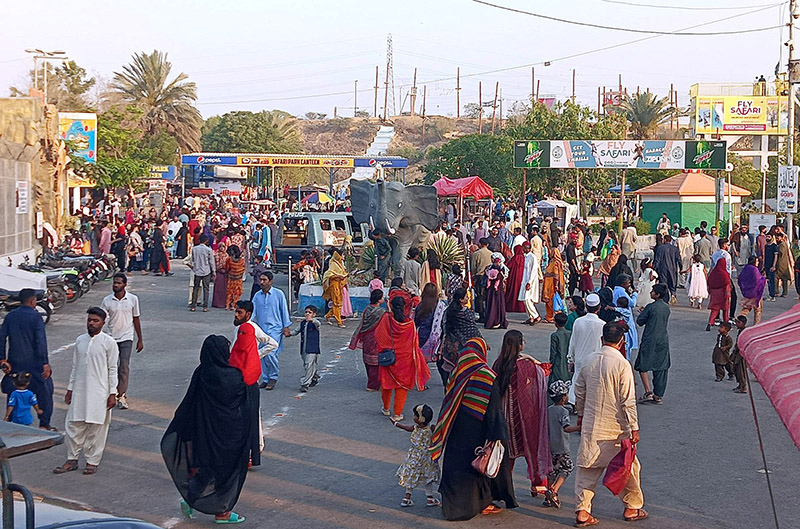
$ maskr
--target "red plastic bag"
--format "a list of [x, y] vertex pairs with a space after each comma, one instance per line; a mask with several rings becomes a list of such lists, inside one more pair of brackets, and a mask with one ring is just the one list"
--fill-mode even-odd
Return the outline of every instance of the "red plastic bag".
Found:
[[616, 496], [620, 494], [630, 478], [632, 465], [636, 456], [636, 447], [629, 438], [621, 440], [621, 451], [610, 461], [603, 479], [603, 484]]

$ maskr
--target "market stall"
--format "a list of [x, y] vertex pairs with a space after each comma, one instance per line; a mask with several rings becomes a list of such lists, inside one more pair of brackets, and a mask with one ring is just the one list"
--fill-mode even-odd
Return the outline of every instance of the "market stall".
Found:
[[437, 189], [437, 194], [440, 198], [449, 197], [457, 197], [459, 202], [459, 218], [463, 220], [463, 205], [465, 198], [471, 198], [477, 201], [489, 199], [493, 199], [493, 188], [483, 181], [478, 175], [459, 179], [451, 179], [443, 177], [432, 185]]

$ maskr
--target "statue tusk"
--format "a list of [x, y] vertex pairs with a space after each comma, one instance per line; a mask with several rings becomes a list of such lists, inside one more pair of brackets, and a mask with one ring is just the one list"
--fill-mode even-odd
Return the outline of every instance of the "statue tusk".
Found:
[[393, 228], [392, 228], [387, 218], [386, 221], [386, 222], [389, 233], [393, 235], [397, 231]]

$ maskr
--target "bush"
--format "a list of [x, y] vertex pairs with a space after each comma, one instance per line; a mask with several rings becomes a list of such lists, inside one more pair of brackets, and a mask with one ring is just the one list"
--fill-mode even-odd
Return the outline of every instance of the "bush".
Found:
[[596, 223], [591, 225], [590, 224], [589, 228], [592, 234], [599, 235], [603, 227], [598, 223]]
[[647, 235], [651, 233], [651, 223], [646, 221], [640, 220], [636, 220], [634, 224], [638, 235]]

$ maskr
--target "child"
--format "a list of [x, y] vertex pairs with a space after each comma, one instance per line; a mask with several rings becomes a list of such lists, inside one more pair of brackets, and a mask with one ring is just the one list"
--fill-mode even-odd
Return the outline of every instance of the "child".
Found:
[[554, 403], [548, 409], [549, 440], [553, 466], [553, 470], [548, 476], [548, 489], [545, 493], [545, 500], [542, 506], [561, 508], [561, 503], [558, 497], [558, 492], [574, 467], [569, 451], [569, 433], [581, 431], [579, 427], [571, 425], [569, 414], [565, 406], [568, 400], [569, 382], [559, 381], [552, 382], [549, 386], [549, 395]]
[[592, 245], [590, 253], [585, 256], [584, 262], [589, 264], [589, 272], [590, 278], [594, 273], [594, 261], [597, 257], [597, 247]]
[[33, 392], [27, 389], [30, 383], [30, 373], [19, 373], [12, 376], [14, 380], [14, 384], [17, 389], [10, 394], [8, 401], [7, 412], [4, 420], [28, 426], [33, 425], [33, 417], [30, 411], [32, 406], [36, 412], [40, 417], [44, 412], [39, 407], [37, 398]]
[[175, 238], [172, 230], [168, 230], [168, 234], [166, 240], [166, 247], [168, 251], [170, 260], [171, 259], [175, 258], [176, 245], [175, 244]]
[[569, 371], [568, 352], [569, 344], [571, 336], [571, 331], [564, 329], [569, 317], [563, 313], [556, 313], [554, 316], [554, 322], [556, 327], [556, 331], [550, 335], [550, 362], [552, 366], [548, 380], [550, 384], [558, 380], [565, 381], [571, 380], [572, 376]]
[[626, 345], [625, 352], [626, 358], [630, 361], [633, 356], [633, 351], [639, 348], [638, 334], [633, 313], [629, 305], [629, 299], [626, 297], [620, 297], [617, 301], [616, 311], [622, 316], [627, 328], [625, 335], [626, 339]]
[[593, 259], [594, 253], [590, 253], [587, 257], [582, 266], [582, 270], [579, 281], [579, 289], [584, 297], [594, 290], [592, 275], [593, 273], [593, 266], [592, 261], [589, 259], [590, 255]]
[[373, 279], [369, 283], [369, 289], [370, 293], [376, 290], [383, 290], [384, 285], [380, 278], [380, 274], [375, 270], [373, 274]]
[[658, 281], [658, 274], [653, 268], [653, 261], [649, 258], [645, 258], [640, 262], [641, 270], [639, 280], [639, 294], [636, 303], [636, 307], [643, 308], [654, 300], [650, 295], [652, 288]]
[[722, 381], [727, 370], [729, 379], [734, 379], [734, 374], [731, 359], [730, 352], [733, 345], [733, 340], [728, 334], [731, 328], [731, 324], [727, 321], [722, 321], [719, 326], [719, 332], [712, 355], [712, 361], [715, 367], [716, 382]]
[[747, 394], [747, 367], [744, 358], [742, 357], [738, 347], [738, 339], [740, 334], [745, 328], [747, 324], [747, 317], [741, 315], [736, 318], [735, 323], [737, 330], [736, 340], [733, 346], [731, 356], [731, 361], [737, 382], [737, 387], [732, 390], [736, 393], [743, 394]]
[[433, 418], [433, 411], [428, 405], [422, 404], [414, 407], [414, 426], [406, 425], [393, 421], [395, 426], [411, 433], [411, 444], [405, 460], [398, 469], [396, 475], [400, 486], [405, 488], [406, 492], [404, 497], [401, 501], [401, 507], [409, 507], [414, 504], [411, 498], [413, 489], [423, 484], [427, 495], [427, 507], [438, 507], [442, 504], [433, 494], [433, 484], [440, 482], [440, 470], [437, 462], [433, 461], [429, 452], [432, 434], [431, 422]]
[[320, 323], [317, 317], [317, 308], [312, 305], [308, 305], [304, 310], [304, 319], [295, 329], [291, 331], [290, 336], [301, 334], [300, 351], [301, 357], [303, 361], [305, 371], [301, 379], [301, 392], [307, 392], [309, 388], [317, 385], [319, 380], [318, 367], [318, 359], [320, 352]]
[[261, 274], [267, 270], [266, 266], [263, 263], [263, 257], [259, 255], [254, 255], [253, 258], [254, 264], [252, 270], [250, 274], [253, 278], [253, 284], [251, 288], [251, 292], [249, 297], [252, 301], [253, 296], [261, 289], [260, 284], [260, 278]]
[[695, 254], [689, 269], [681, 273], [689, 273], [689, 280], [688, 295], [690, 299], [692, 309], [697, 302], [697, 309], [702, 309], [702, 304], [703, 300], [709, 297], [706, 278], [705, 267], [699, 254]]

